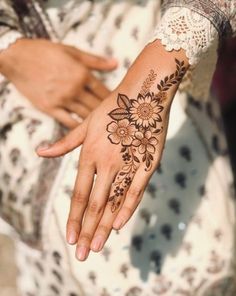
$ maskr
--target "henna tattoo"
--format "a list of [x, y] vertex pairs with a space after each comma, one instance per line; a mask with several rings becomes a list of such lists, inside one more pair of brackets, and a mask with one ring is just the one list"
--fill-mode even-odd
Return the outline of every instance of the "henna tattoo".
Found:
[[164, 109], [163, 103], [167, 98], [167, 91], [173, 86], [180, 82], [185, 73], [186, 69], [183, 62], [175, 59], [176, 65], [176, 71], [169, 76], [167, 76], [157, 84], [157, 93], [152, 92], [151, 88], [155, 82], [157, 75], [153, 70], [151, 70], [144, 82], [136, 99], [130, 99], [124, 94], [118, 94], [117, 101], [118, 108], [114, 109], [108, 114], [112, 120], [107, 126], [108, 138], [112, 144], [121, 145], [121, 152], [124, 165], [121, 171], [119, 172], [113, 185], [113, 190], [109, 200], [111, 203], [111, 211], [114, 212], [119, 208], [122, 198], [128, 189], [138, 168], [141, 163], [145, 163], [145, 171], [150, 171], [151, 169], [158, 143], [158, 137], [163, 131], [162, 118], [161, 114]]
[[150, 89], [151, 87], [154, 83], [156, 79], [157, 75], [154, 71], [155, 70], [150, 70], [150, 72], [148, 76], [143, 83], [142, 87], [141, 88], [140, 94], [143, 96], [145, 96]]

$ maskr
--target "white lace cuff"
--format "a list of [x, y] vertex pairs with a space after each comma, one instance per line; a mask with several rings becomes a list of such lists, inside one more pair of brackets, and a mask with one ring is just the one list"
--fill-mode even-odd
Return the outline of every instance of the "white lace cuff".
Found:
[[207, 51], [209, 47], [216, 38], [218, 34], [215, 28], [208, 19], [197, 13], [187, 8], [179, 7], [171, 7], [166, 11], [162, 17], [161, 21], [156, 30], [150, 42], [156, 39], [160, 39], [162, 44], [164, 45], [167, 51], [177, 50], [184, 49], [189, 60], [190, 65], [196, 65], [199, 61], [203, 53]]
[[182, 7], [170, 7], [164, 13], [153, 36], [149, 42], [152, 42], [158, 38], [168, 51], [184, 49], [187, 57], [188, 57], [190, 66], [180, 85], [179, 90], [185, 91], [195, 98], [202, 100], [207, 100], [209, 93], [210, 87], [218, 56], [217, 52], [219, 40], [219, 36], [216, 28], [207, 18], [196, 12], [188, 8]]
[[19, 39], [23, 37], [23, 35], [19, 32], [18, 31], [9, 29], [5, 27], [0, 28], [0, 52], [6, 49], [12, 44], [14, 43]]

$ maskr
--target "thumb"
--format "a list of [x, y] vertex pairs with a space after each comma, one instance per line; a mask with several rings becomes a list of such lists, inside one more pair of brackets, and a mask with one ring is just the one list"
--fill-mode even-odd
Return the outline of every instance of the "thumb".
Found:
[[96, 55], [77, 49], [73, 47], [66, 48], [69, 49], [71, 53], [75, 56], [81, 61], [89, 68], [95, 70], [107, 71], [115, 69], [118, 65], [118, 61], [115, 58], [103, 57]]
[[40, 147], [40, 145], [36, 150], [36, 152], [39, 156], [47, 158], [52, 158], [62, 156], [73, 150], [81, 145], [84, 141], [86, 136], [87, 127], [87, 123], [85, 120], [83, 123], [70, 132], [64, 137], [59, 140], [53, 144], [50, 145], [50, 144], [46, 146], [44, 145]]

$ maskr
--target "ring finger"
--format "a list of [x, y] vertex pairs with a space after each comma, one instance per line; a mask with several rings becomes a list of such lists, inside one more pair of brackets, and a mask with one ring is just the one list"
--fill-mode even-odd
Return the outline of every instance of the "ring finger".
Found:
[[[90, 248], [95, 252], [99, 252], [103, 247], [105, 242], [108, 238], [113, 227], [113, 223], [118, 213], [120, 208], [122, 207], [129, 185], [123, 186], [123, 182], [118, 185], [121, 171], [119, 172], [113, 184], [110, 192], [109, 199], [106, 205], [103, 215], [94, 235]], [[134, 175], [130, 175], [129, 177], [131, 181]]]

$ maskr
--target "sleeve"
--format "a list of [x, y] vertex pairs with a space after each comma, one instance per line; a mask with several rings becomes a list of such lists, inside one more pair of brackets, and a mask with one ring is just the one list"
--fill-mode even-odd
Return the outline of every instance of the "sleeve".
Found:
[[221, 39], [222, 37], [226, 37], [232, 35], [233, 31], [233, 27], [236, 5], [236, 0], [164, 0], [162, 8], [164, 12], [168, 9], [172, 7], [187, 8], [196, 13], [197, 13], [210, 21], [213, 26], [215, 27]]
[[1, 0], [0, 3], [0, 52], [5, 49], [7, 48], [18, 39], [23, 37], [23, 33], [21, 30], [21, 28], [18, 17], [11, 4], [11, 1], [5, 0]]
[[196, 65], [199, 61], [203, 52], [205, 52], [207, 49], [215, 39], [218, 39], [218, 34], [215, 28], [208, 19], [188, 8], [175, 7], [171, 7], [165, 11], [157, 28], [153, 35], [152, 40], [156, 39], [160, 39], [162, 44], [165, 46], [167, 51], [175, 50], [184, 49], [189, 60], [190, 65]]
[[219, 45], [225, 37], [231, 36], [235, 33], [236, 27], [235, 13], [236, 7], [236, 0], [164, 0], [162, 4], [162, 17], [150, 41], [159, 39], [168, 51], [184, 49], [189, 60], [190, 68], [180, 88], [187, 91], [196, 98], [201, 98], [206, 99], [208, 96], [211, 82], [217, 61], [218, 53], [217, 53]]

